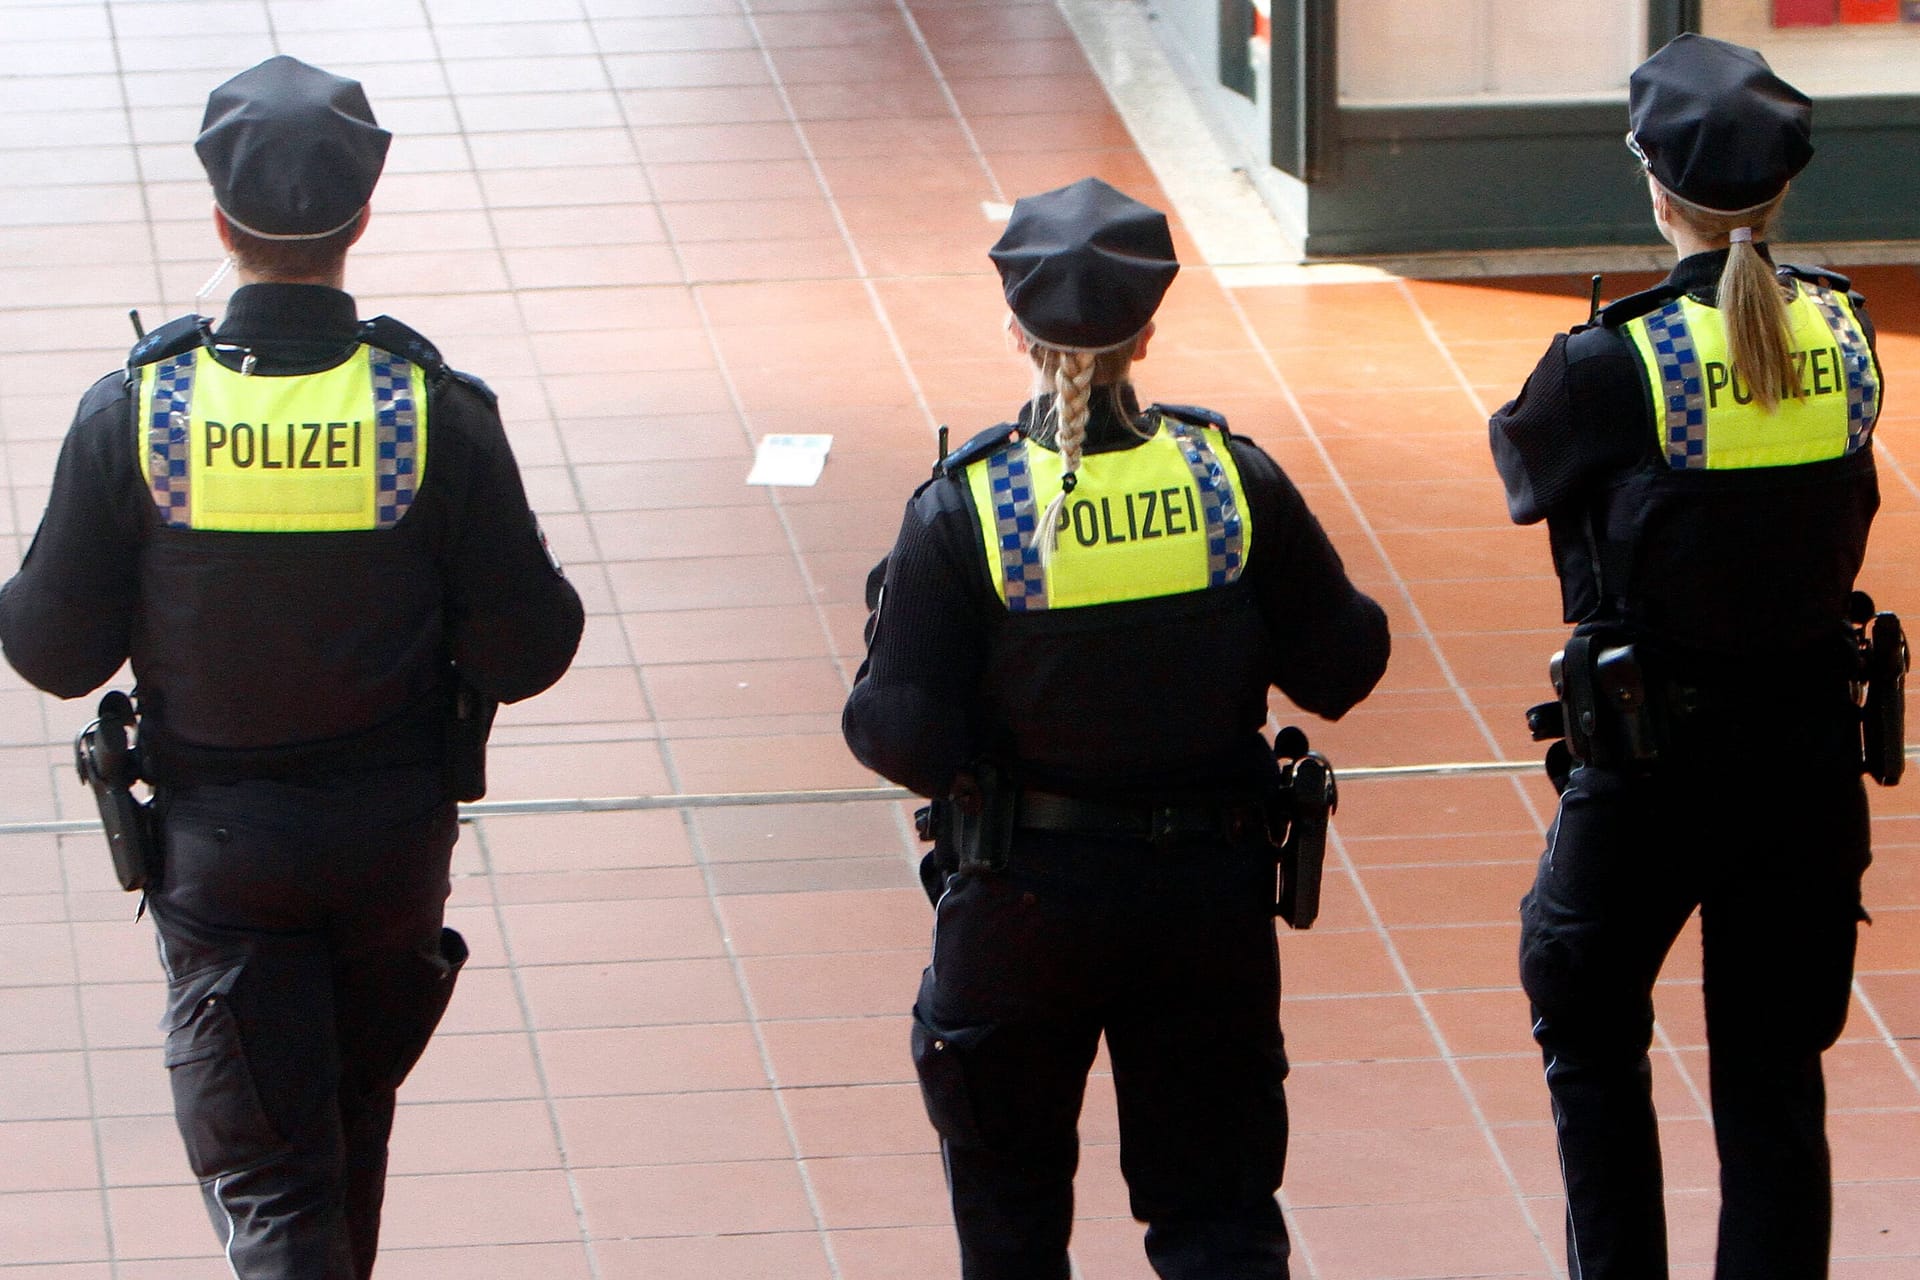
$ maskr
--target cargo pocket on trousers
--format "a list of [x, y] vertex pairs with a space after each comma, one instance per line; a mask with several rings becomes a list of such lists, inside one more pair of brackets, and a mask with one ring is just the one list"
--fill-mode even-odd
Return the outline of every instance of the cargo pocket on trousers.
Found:
[[164, 1056], [174, 1100], [175, 1114], [193, 1174], [202, 1179], [257, 1164], [284, 1143], [267, 1116], [256, 1087], [240, 1027], [230, 1005], [231, 992], [245, 969], [242, 964], [183, 975], [171, 984], [167, 1015], [161, 1026], [165, 1033]]
[[926, 1111], [938, 1135], [958, 1146], [980, 1148], [989, 1145], [981, 1123], [969, 1081], [969, 1057], [992, 1032], [992, 1025], [952, 1028], [938, 1027], [928, 1021], [917, 1003], [913, 1011], [912, 1053]]

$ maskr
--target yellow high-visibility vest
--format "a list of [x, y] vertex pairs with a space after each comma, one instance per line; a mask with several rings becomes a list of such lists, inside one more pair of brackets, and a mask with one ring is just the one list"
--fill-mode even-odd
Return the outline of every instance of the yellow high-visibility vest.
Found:
[[1657, 425], [1669, 466], [1676, 470], [1753, 468], [1802, 464], [1843, 456], [1862, 447], [1870, 437], [1879, 406], [1879, 375], [1863, 331], [1846, 294], [1798, 278], [1786, 282], [1794, 368], [1802, 396], [1784, 399], [1772, 414], [1758, 403], [1745, 374], [1730, 359], [1725, 318], [1719, 310], [1684, 296], [1623, 326], [1639, 355], [1652, 392]]
[[285, 376], [248, 375], [226, 368], [201, 348], [141, 367], [135, 443], [153, 499], [168, 524], [176, 528], [277, 533], [389, 529], [407, 513], [424, 472], [427, 454], [427, 381], [424, 372], [404, 358], [363, 344], [338, 366], [315, 373]]
[[1060, 454], [1020, 437], [967, 467], [967, 477], [982, 533], [983, 552], [1000, 598], [1015, 613], [1113, 603], [1192, 592], [1238, 580], [1253, 534], [1238, 471], [1223, 432], [1162, 416], [1152, 437], [1136, 447], [1083, 456], [1073, 491], [1067, 495], [1051, 557], [1044, 563], [1035, 536], [1041, 516], [1062, 486], [1064, 468]]

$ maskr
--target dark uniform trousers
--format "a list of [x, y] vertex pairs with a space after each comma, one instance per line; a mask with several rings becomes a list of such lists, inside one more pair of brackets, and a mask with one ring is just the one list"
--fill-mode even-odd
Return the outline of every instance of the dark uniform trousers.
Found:
[[467, 950], [457, 933], [442, 926], [457, 819], [436, 770], [400, 770], [303, 785], [263, 781], [162, 792], [165, 865], [151, 904], [169, 989], [164, 1048], [177, 1118], [190, 1163], [235, 1275], [245, 1280], [363, 1280], [373, 1271], [396, 1089], [420, 1056], [445, 1008]]
[[938, 904], [933, 953], [915, 1006], [914, 1054], [931, 1120], [940, 1134], [966, 1280], [1066, 1280], [1078, 1150], [1077, 1123], [1087, 1074], [1104, 1031], [1118, 1099], [1122, 1165], [1135, 1217], [1148, 1224], [1146, 1249], [1155, 1272], [1168, 1280], [1286, 1280], [1290, 1245], [1276, 1197], [1287, 1145], [1286, 1062], [1278, 1016], [1279, 972], [1273, 920], [1274, 863], [1270, 845], [1170, 844], [1022, 831], [1004, 873], [952, 875]]
[[1808, 762], [1789, 745], [1758, 764], [1751, 752], [1736, 766], [1634, 776], [1590, 767], [1574, 770], [1533, 886], [1522, 904], [1521, 972], [1545, 1061], [1568, 1193], [1568, 1251], [1571, 1280], [1660, 1280], [1668, 1274], [1658, 1138], [1650, 1092], [1651, 992], [1663, 960], [1694, 907], [1700, 907], [1711, 1108], [1722, 1173], [1716, 1280], [1814, 1280], [1827, 1274], [1832, 1204], [1821, 1055], [1841, 1033], [1848, 1010], [1863, 872], [1869, 859], [1868, 808], [1857, 766]]

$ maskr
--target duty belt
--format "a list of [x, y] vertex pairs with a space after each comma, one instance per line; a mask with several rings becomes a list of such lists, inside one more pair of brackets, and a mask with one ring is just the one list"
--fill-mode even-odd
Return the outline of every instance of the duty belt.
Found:
[[1253, 835], [1266, 836], [1266, 810], [1263, 804], [1251, 801], [1236, 803], [1221, 801], [1172, 804], [1098, 800], [1022, 788], [1015, 803], [1014, 826], [1019, 829], [1122, 837], [1158, 842], [1182, 839], [1237, 839]]

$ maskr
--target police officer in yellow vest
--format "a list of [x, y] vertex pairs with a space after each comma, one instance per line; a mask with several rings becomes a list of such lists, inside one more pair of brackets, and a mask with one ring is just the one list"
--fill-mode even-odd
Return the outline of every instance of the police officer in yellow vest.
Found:
[[1522, 905], [1521, 973], [1544, 1056], [1567, 1191], [1569, 1273], [1584, 1280], [1658, 1280], [1668, 1274], [1660, 1158], [1650, 1087], [1651, 992], [1669, 948], [1694, 909], [1701, 913], [1711, 1103], [1722, 1174], [1717, 1280], [1810, 1280], [1827, 1274], [1831, 1204], [1821, 1059], [1845, 1021], [1869, 841], [1860, 722], [1851, 692], [1861, 659], [1847, 611], [1878, 500], [1871, 442], [1882, 386], [1864, 302], [1838, 274], [1774, 264], [1765, 242], [1789, 182], [1810, 159], [1810, 103], [1747, 48], [1686, 34], [1659, 51], [1631, 75], [1629, 145], [1646, 170], [1656, 223], [1680, 256], [1665, 283], [1607, 307], [1592, 324], [1555, 338], [1519, 396], [1491, 419], [1491, 444], [1516, 522], [1546, 521], [1573, 637], [1555, 665], [1571, 769], [1535, 884]]
[[1349, 582], [1338, 556], [1294, 486], [1268, 456], [1204, 408], [1137, 404], [1128, 370], [1148, 349], [1155, 311], [1177, 268], [1166, 217], [1102, 182], [1092, 179], [1020, 200], [992, 253], [1012, 315], [1009, 333], [1034, 370], [1036, 394], [1013, 423], [990, 429], [951, 455], [910, 501], [896, 546], [869, 582], [869, 651], [844, 712], [844, 733], [857, 758], [942, 806], [923, 878], [937, 902], [935, 948], [914, 1008], [913, 1049], [930, 1118], [942, 1141], [966, 1280], [1065, 1280], [1079, 1112], [1086, 1076], [1104, 1032], [1119, 1097], [1123, 1168], [1155, 1272], [1172, 1280], [1287, 1277], [1289, 1244], [1276, 1200], [1288, 1140], [1274, 921], [1274, 857], [1261, 811], [1277, 766], [1261, 735], [1274, 685], [1305, 710], [1335, 719], [1363, 698], [1383, 673], [1390, 645], [1383, 611]]
[[244, 72], [212, 92], [196, 147], [215, 190], [215, 227], [242, 281], [217, 329], [195, 315], [155, 330], [84, 396], [59, 458], [46, 516], [19, 572], [0, 592], [0, 644], [26, 679], [66, 698], [97, 688], [131, 658], [140, 710], [140, 773], [152, 784], [160, 859], [146, 885], [168, 983], [164, 1054], [186, 1153], [233, 1274], [252, 1280], [354, 1280], [372, 1272], [395, 1094], [442, 1015], [467, 949], [443, 921], [457, 798], [477, 793], [478, 754], [492, 705], [537, 694], [565, 672], [582, 628], [582, 605], [544, 548], [489, 389], [445, 365], [428, 341], [389, 318], [361, 322], [342, 283], [346, 250], [360, 235], [389, 144], [359, 85], [282, 55]]

